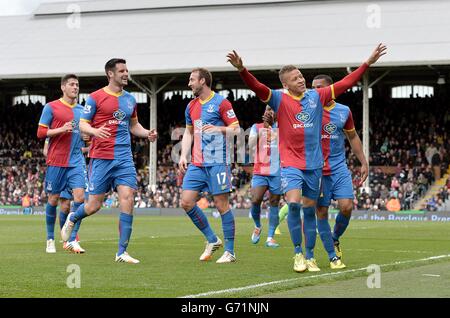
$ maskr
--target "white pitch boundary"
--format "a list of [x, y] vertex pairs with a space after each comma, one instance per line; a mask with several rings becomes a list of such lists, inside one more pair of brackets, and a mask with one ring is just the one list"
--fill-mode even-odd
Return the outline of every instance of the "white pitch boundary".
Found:
[[[309, 276], [289, 279], [267, 282], [241, 287], [215, 291], [211, 291], [203, 293], [191, 295], [182, 296], [178, 298], [191, 298], [206, 297], [221, 294], [231, 293], [263, 287], [298, 281], [315, 278], [331, 276], [336, 276], [341, 274], [350, 273], [367, 270], [368, 266], [363, 268], [342, 271]], [[450, 257], [450, 254], [434, 256], [415, 260], [399, 261], [387, 264], [383, 264], [378, 266], [383, 267], [410, 263], [423, 262]]]

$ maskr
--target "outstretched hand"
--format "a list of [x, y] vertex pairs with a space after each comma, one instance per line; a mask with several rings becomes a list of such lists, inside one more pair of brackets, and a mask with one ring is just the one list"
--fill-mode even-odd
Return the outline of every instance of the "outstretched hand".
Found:
[[227, 61], [231, 63], [238, 71], [242, 71], [244, 68], [242, 60], [235, 50], [233, 50], [233, 51], [227, 54]]
[[387, 47], [383, 43], [379, 43], [378, 45], [372, 53], [370, 57], [368, 58], [366, 62], [369, 66], [373, 64], [382, 56], [386, 54]]

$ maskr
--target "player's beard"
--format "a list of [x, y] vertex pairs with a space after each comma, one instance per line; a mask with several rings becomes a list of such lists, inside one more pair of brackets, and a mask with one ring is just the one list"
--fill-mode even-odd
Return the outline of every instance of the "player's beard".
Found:
[[201, 92], [202, 92], [202, 88], [201, 87], [199, 88], [192, 89], [193, 95], [196, 97], [200, 96]]

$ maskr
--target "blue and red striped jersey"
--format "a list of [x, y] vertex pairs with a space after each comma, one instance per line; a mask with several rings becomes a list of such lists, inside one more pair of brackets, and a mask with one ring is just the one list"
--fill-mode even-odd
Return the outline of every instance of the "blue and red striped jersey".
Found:
[[345, 136], [345, 131], [354, 131], [355, 129], [351, 111], [348, 106], [333, 102], [330, 106], [324, 107], [322, 123], [322, 148], [324, 160], [323, 175], [330, 175], [334, 172], [343, 167], [346, 167], [345, 144], [346, 134]]
[[110, 129], [111, 136], [104, 139], [93, 137], [89, 155], [90, 158], [109, 159], [132, 159], [130, 129], [130, 122], [137, 119], [136, 100], [131, 94], [124, 90], [119, 93], [114, 93], [110, 91], [105, 87], [94, 92], [87, 98], [85, 106], [81, 116], [81, 120], [89, 122], [93, 128], [98, 128], [104, 125]]
[[219, 165], [230, 164], [231, 158], [230, 159], [231, 152], [227, 150], [227, 144], [226, 135], [218, 132], [214, 133], [203, 133], [201, 128], [205, 125], [222, 126], [227, 126], [239, 123], [231, 104], [227, 99], [218, 94], [211, 92], [211, 94], [206, 100], [202, 100], [198, 97], [192, 100], [185, 109], [186, 126], [194, 128], [194, 145], [192, 151], [192, 164], [205, 167]]
[[272, 127], [266, 128], [264, 127], [264, 123], [257, 123], [252, 126], [250, 132], [250, 138], [257, 138], [256, 149], [255, 148], [253, 174], [267, 176], [280, 176], [280, 160], [278, 148], [279, 147], [278, 130], [278, 126], [275, 122]]
[[296, 97], [278, 90], [272, 90], [266, 101], [277, 114], [279, 130], [280, 150], [280, 159], [281, 167], [292, 167], [304, 170], [311, 170], [323, 167], [323, 157], [321, 143], [321, 128], [323, 109], [323, 105], [334, 99], [334, 94], [333, 85], [324, 88], [308, 90], [300, 96]]
[[63, 133], [50, 138], [46, 163], [50, 166], [69, 167], [74, 167], [81, 164], [84, 160], [84, 157], [81, 150], [84, 144], [81, 138], [79, 127], [80, 116], [84, 107], [76, 103], [72, 105], [61, 99], [47, 103], [44, 107], [39, 121], [39, 125], [51, 129], [62, 127], [67, 122], [72, 121], [73, 130], [70, 132]]

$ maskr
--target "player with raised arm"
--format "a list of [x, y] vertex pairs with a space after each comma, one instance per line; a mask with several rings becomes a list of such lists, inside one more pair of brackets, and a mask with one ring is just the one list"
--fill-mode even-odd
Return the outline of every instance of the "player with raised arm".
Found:
[[130, 133], [138, 137], [147, 139], [153, 143], [158, 136], [155, 130], [146, 130], [138, 121], [136, 100], [132, 95], [123, 89], [128, 83], [128, 71], [125, 59], [115, 58], [109, 60], [105, 65], [105, 72], [109, 82], [107, 86], [94, 92], [88, 97], [81, 117], [80, 130], [93, 138], [89, 154], [90, 160], [88, 177], [89, 181], [89, 198], [86, 204], [81, 205], [74, 213], [70, 213], [61, 231], [61, 237], [65, 240], [69, 238], [76, 222], [99, 211], [102, 206], [105, 195], [113, 187], [118, 194], [121, 213], [119, 219], [119, 238], [118, 251], [115, 257], [115, 262], [138, 263], [140, 261], [132, 257], [126, 252], [132, 231], [134, 199], [134, 193], [137, 188], [137, 178], [131, 150], [131, 142]]
[[[227, 150], [227, 135], [236, 133], [240, 129], [238, 120], [229, 101], [211, 90], [212, 76], [208, 70], [203, 68], [195, 68], [190, 75], [188, 85], [191, 89], [195, 97], [187, 106], [185, 111], [186, 127], [182, 141], [182, 149], [179, 164], [180, 171], [185, 174], [183, 179], [181, 205], [194, 224], [203, 234], [207, 240], [205, 250], [200, 257], [201, 261], [210, 261], [214, 252], [223, 245], [222, 240], [213, 231], [205, 214], [196, 202], [200, 192], [206, 191], [212, 194], [214, 199], [214, 204], [221, 216], [224, 239], [224, 253], [215, 263], [229, 263], [237, 261], [234, 249], [235, 225], [234, 217], [229, 202], [229, 195], [231, 188], [230, 154]], [[192, 163], [188, 165], [188, 155], [192, 148]]]
[[[239, 72], [241, 77], [245, 83], [261, 100], [269, 105], [277, 114], [279, 129], [281, 172], [283, 192], [288, 203], [289, 210], [287, 220], [290, 234], [294, 247], [294, 270], [298, 272], [311, 271], [319, 271], [313, 254], [316, 238], [316, 205], [320, 190], [320, 181], [324, 164], [321, 143], [321, 138], [323, 107], [355, 84], [371, 64], [375, 63], [385, 52], [386, 48], [383, 44], [379, 44], [368, 59], [353, 72], [334, 84], [323, 88], [307, 90], [304, 77], [296, 66], [288, 65], [282, 67], [279, 73], [280, 80], [287, 93], [277, 90], [272, 90], [257, 80], [244, 66], [242, 60], [235, 50], [227, 55], [228, 60]], [[303, 255], [302, 240], [301, 202], [303, 202], [304, 220], [303, 230], [305, 237], [305, 244], [306, 256]]]

